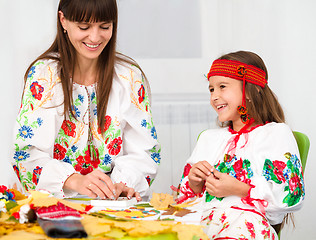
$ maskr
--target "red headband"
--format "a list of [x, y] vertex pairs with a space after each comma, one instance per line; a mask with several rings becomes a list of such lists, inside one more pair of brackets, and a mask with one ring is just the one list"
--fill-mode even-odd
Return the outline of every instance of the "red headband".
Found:
[[209, 72], [207, 76], [208, 80], [211, 76], [220, 76], [229, 77], [234, 79], [243, 81], [244, 80], [250, 83], [261, 86], [263, 89], [266, 84], [267, 84], [266, 75], [264, 71], [252, 65], [249, 65], [238, 61], [222, 59], [219, 59], [214, 61]]
[[257, 67], [243, 63], [239, 61], [229, 60], [223, 59], [219, 59], [214, 61], [209, 72], [207, 76], [208, 79], [213, 76], [222, 76], [231, 78], [243, 81], [243, 88], [242, 105], [238, 106], [237, 110], [241, 117], [242, 122], [248, 126], [246, 128], [254, 122], [253, 118], [250, 117], [246, 106], [245, 85], [246, 81], [264, 88], [267, 83], [266, 76], [265, 72]]

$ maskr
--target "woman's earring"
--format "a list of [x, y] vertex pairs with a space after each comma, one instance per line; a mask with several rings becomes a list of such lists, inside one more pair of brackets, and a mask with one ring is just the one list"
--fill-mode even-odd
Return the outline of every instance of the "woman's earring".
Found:
[[65, 28], [64, 31], [65, 35], [67, 32], [67, 30]]

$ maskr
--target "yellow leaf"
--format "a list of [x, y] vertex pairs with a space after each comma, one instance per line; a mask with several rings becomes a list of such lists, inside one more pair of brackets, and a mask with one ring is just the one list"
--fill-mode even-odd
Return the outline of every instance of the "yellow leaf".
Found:
[[9, 189], [10, 191], [14, 192], [15, 196], [15, 199], [16, 201], [26, 199], [27, 197], [19, 191], [16, 189]]
[[152, 198], [150, 202], [151, 205], [157, 210], [165, 210], [167, 209], [169, 205], [173, 204], [174, 202], [173, 196], [169, 194], [159, 193], [153, 193]]
[[31, 233], [21, 230], [23, 231], [16, 231], [12, 232], [9, 234], [2, 237], [1, 236], [1, 240], [15, 240], [19, 239], [28, 240], [48, 240], [48, 237], [44, 235], [40, 234]]
[[102, 234], [108, 233], [111, 229], [111, 226], [109, 222], [99, 220], [106, 220], [104, 219], [100, 219], [92, 216], [86, 215], [84, 215], [84, 217], [81, 221], [88, 235], [92, 236], [96, 236]]
[[42, 198], [34, 198], [31, 203], [34, 204], [34, 207], [47, 207], [57, 205], [57, 204], [59, 200], [59, 199], [52, 197], [44, 197]]
[[173, 231], [176, 232], [177, 232], [178, 238], [180, 240], [192, 240], [194, 236], [198, 237], [200, 239], [209, 239], [209, 237], [205, 234], [203, 230], [203, 226], [199, 225], [189, 224], [177, 224], [173, 227]]
[[45, 193], [37, 191], [34, 191], [32, 190], [28, 192], [30, 193], [30, 194], [33, 199], [43, 198], [47, 198], [50, 194], [49, 193]]

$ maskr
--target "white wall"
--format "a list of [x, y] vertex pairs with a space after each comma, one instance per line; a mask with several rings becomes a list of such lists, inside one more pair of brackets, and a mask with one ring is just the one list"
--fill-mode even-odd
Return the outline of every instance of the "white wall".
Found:
[[[305, 173], [306, 189], [306, 199], [303, 208], [295, 214], [296, 228], [293, 232], [291, 228], [282, 232], [282, 239], [312, 239], [316, 234], [314, 219], [316, 212], [313, 201], [316, 197], [316, 184], [312, 177], [316, 164], [313, 160], [316, 156], [316, 152], [313, 145], [316, 140], [316, 128], [313, 122], [316, 116], [315, 103], [316, 77], [314, 64], [316, 63], [316, 14], [316, 0], [200, 0], [193, 1], [184, 0], [120, 0], [119, 49], [135, 58], [140, 64], [150, 80], [154, 100], [166, 95], [171, 96], [184, 96], [188, 94], [207, 96], [207, 83], [203, 75], [208, 72], [211, 62], [221, 54], [242, 49], [256, 52], [264, 59], [269, 71], [269, 85], [274, 90], [286, 112], [288, 123], [293, 129], [306, 133], [312, 142]], [[0, 96], [1, 107], [0, 128], [0, 160], [2, 164], [0, 171], [0, 184], [9, 184], [12, 170], [8, 163], [11, 152], [11, 133], [14, 119], [18, 111], [24, 71], [31, 60], [48, 47], [54, 37], [57, 0], [0, 0], [0, 19], [2, 27], [0, 42], [0, 70], [2, 82], [2, 90]], [[168, 132], [160, 131], [157, 125], [158, 137], [166, 140]], [[176, 162], [186, 161], [182, 153], [181, 159]], [[179, 142], [183, 136], [179, 134], [178, 138]], [[171, 161], [165, 158], [165, 162]]]

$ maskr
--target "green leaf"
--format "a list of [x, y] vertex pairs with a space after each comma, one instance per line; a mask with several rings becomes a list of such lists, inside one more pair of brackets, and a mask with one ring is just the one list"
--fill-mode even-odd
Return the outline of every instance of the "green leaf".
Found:
[[17, 144], [15, 144], [15, 151], [21, 151], [19, 149], [19, 145]]
[[99, 167], [106, 172], [109, 172], [111, 169], [112, 168], [106, 165], [101, 165], [100, 163]]
[[19, 220], [12, 216], [10, 216], [6, 221], [19, 223]]
[[134, 221], [129, 219], [119, 217], [111, 216], [103, 213], [97, 212], [93, 213], [90, 213], [89, 215], [101, 218], [110, 219], [108, 220], [120, 221], [127, 222]]
[[133, 206], [138, 207], [144, 207], [144, 208], [148, 207], [149, 209], [149, 207], [153, 208], [153, 206], [148, 203], [143, 203], [139, 204], [136, 204]]
[[15, 202], [11, 200], [10, 200], [4, 205], [6, 206], [6, 210], [9, 211], [13, 208], [19, 205]]
[[27, 172], [27, 179], [30, 181], [32, 178], [32, 173], [31, 172]]

